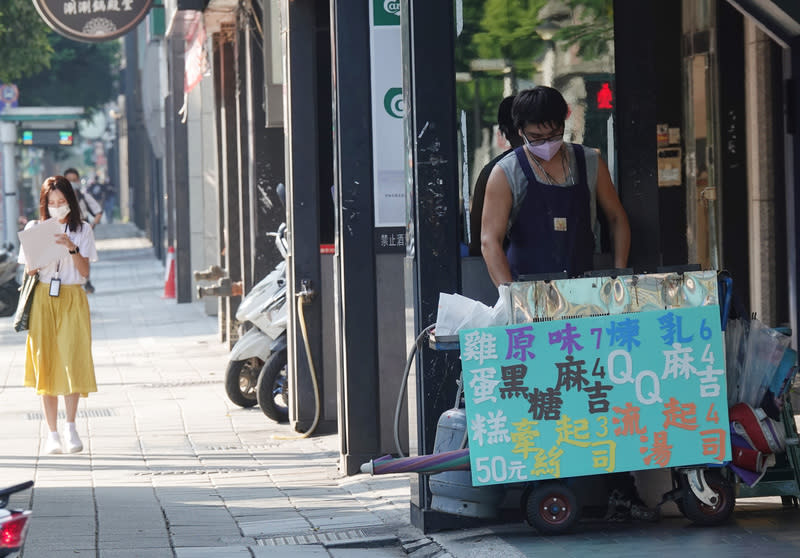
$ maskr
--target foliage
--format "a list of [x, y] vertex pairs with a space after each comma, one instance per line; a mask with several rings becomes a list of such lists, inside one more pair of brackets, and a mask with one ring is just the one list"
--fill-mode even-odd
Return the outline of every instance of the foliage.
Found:
[[0, 5], [0, 65], [0, 83], [12, 83], [17, 82], [22, 78], [48, 68], [53, 54], [48, 37], [54, 35], [47, 27], [33, 6], [32, 0], [4, 0]]
[[577, 55], [585, 60], [593, 60], [608, 53], [610, 41], [614, 38], [613, 21], [613, 0], [567, 0], [568, 6], [579, 13], [582, 22], [563, 27], [556, 34], [554, 39], [569, 45], [577, 45]]
[[111, 100], [116, 92], [120, 50], [120, 41], [112, 41], [96, 43], [86, 43], [74, 41], [53, 32], [49, 38], [53, 52], [50, 70], [41, 72], [17, 82], [20, 92], [20, 104], [30, 106], [81, 106], [89, 109], [96, 108]]

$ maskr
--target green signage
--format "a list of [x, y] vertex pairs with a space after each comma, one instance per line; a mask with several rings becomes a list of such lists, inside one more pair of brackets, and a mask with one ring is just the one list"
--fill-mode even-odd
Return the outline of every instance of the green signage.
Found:
[[400, 25], [400, 0], [373, 0], [374, 24], [376, 26], [393, 26]]

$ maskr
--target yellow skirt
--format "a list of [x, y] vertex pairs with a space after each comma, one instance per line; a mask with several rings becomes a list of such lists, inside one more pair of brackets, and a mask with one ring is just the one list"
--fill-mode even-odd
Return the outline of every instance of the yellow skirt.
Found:
[[35, 387], [37, 394], [54, 396], [78, 393], [85, 397], [91, 392], [97, 391], [91, 348], [91, 325], [88, 301], [82, 285], [62, 285], [58, 297], [49, 297], [49, 283], [40, 282], [36, 287], [31, 309], [26, 347], [25, 377], [24, 386]]

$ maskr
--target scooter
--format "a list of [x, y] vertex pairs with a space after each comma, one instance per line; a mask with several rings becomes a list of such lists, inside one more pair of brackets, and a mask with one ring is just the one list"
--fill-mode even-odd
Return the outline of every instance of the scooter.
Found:
[[[232, 349], [225, 377], [226, 392], [233, 403], [243, 407], [249, 407], [258, 403], [265, 415], [278, 422], [286, 422], [288, 418], [288, 401], [286, 376], [287, 348], [286, 335], [287, 321], [285, 260], [283, 260], [243, 298], [236, 313], [236, 319], [253, 325], [236, 343]], [[282, 223], [277, 233], [271, 233], [281, 254], [285, 257], [288, 251], [285, 235], [286, 226]]]
[[5, 243], [0, 249], [0, 317], [4, 317], [11, 316], [15, 313], [19, 297], [18, 269], [19, 265], [16, 260], [16, 255], [12, 247]]
[[32, 512], [28, 510], [7, 509], [8, 502], [12, 494], [26, 490], [34, 485], [33, 481], [29, 481], [24, 483], [16, 485], [0, 490], [0, 558], [15, 556], [22, 550], [27, 532], [29, 520]]

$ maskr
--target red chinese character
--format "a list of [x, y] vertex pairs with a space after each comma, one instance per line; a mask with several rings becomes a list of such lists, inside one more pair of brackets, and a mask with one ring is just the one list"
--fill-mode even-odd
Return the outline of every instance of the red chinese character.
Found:
[[642, 434], [647, 432], [647, 427], [641, 428], [639, 425], [639, 414], [640, 408], [632, 405], [630, 402], [626, 402], [625, 408], [615, 407], [611, 407], [614, 412], [623, 416], [621, 417], [612, 417], [612, 424], [620, 424], [623, 426], [614, 429], [614, 433], [618, 436], [638, 434]]
[[667, 444], [667, 431], [657, 432], [654, 435], [654, 442], [652, 448], [648, 448], [644, 447], [640, 448], [640, 453], [645, 454], [649, 450], [652, 452], [644, 457], [644, 463], [650, 465], [653, 461], [661, 467], [665, 467], [668, 465], [671, 458], [671, 451], [673, 446]]
[[698, 426], [695, 414], [696, 410], [694, 403], [690, 403], [681, 405], [679, 401], [674, 398], [670, 398], [668, 402], [664, 404], [665, 409], [663, 413], [666, 418], [663, 424], [664, 429], [673, 426], [686, 430], [696, 430]]
[[703, 456], [713, 456], [713, 459], [721, 462], [724, 461], [727, 447], [726, 442], [726, 433], [724, 429], [713, 429], [711, 430], [701, 431], [699, 435], [703, 436], [702, 441]]

